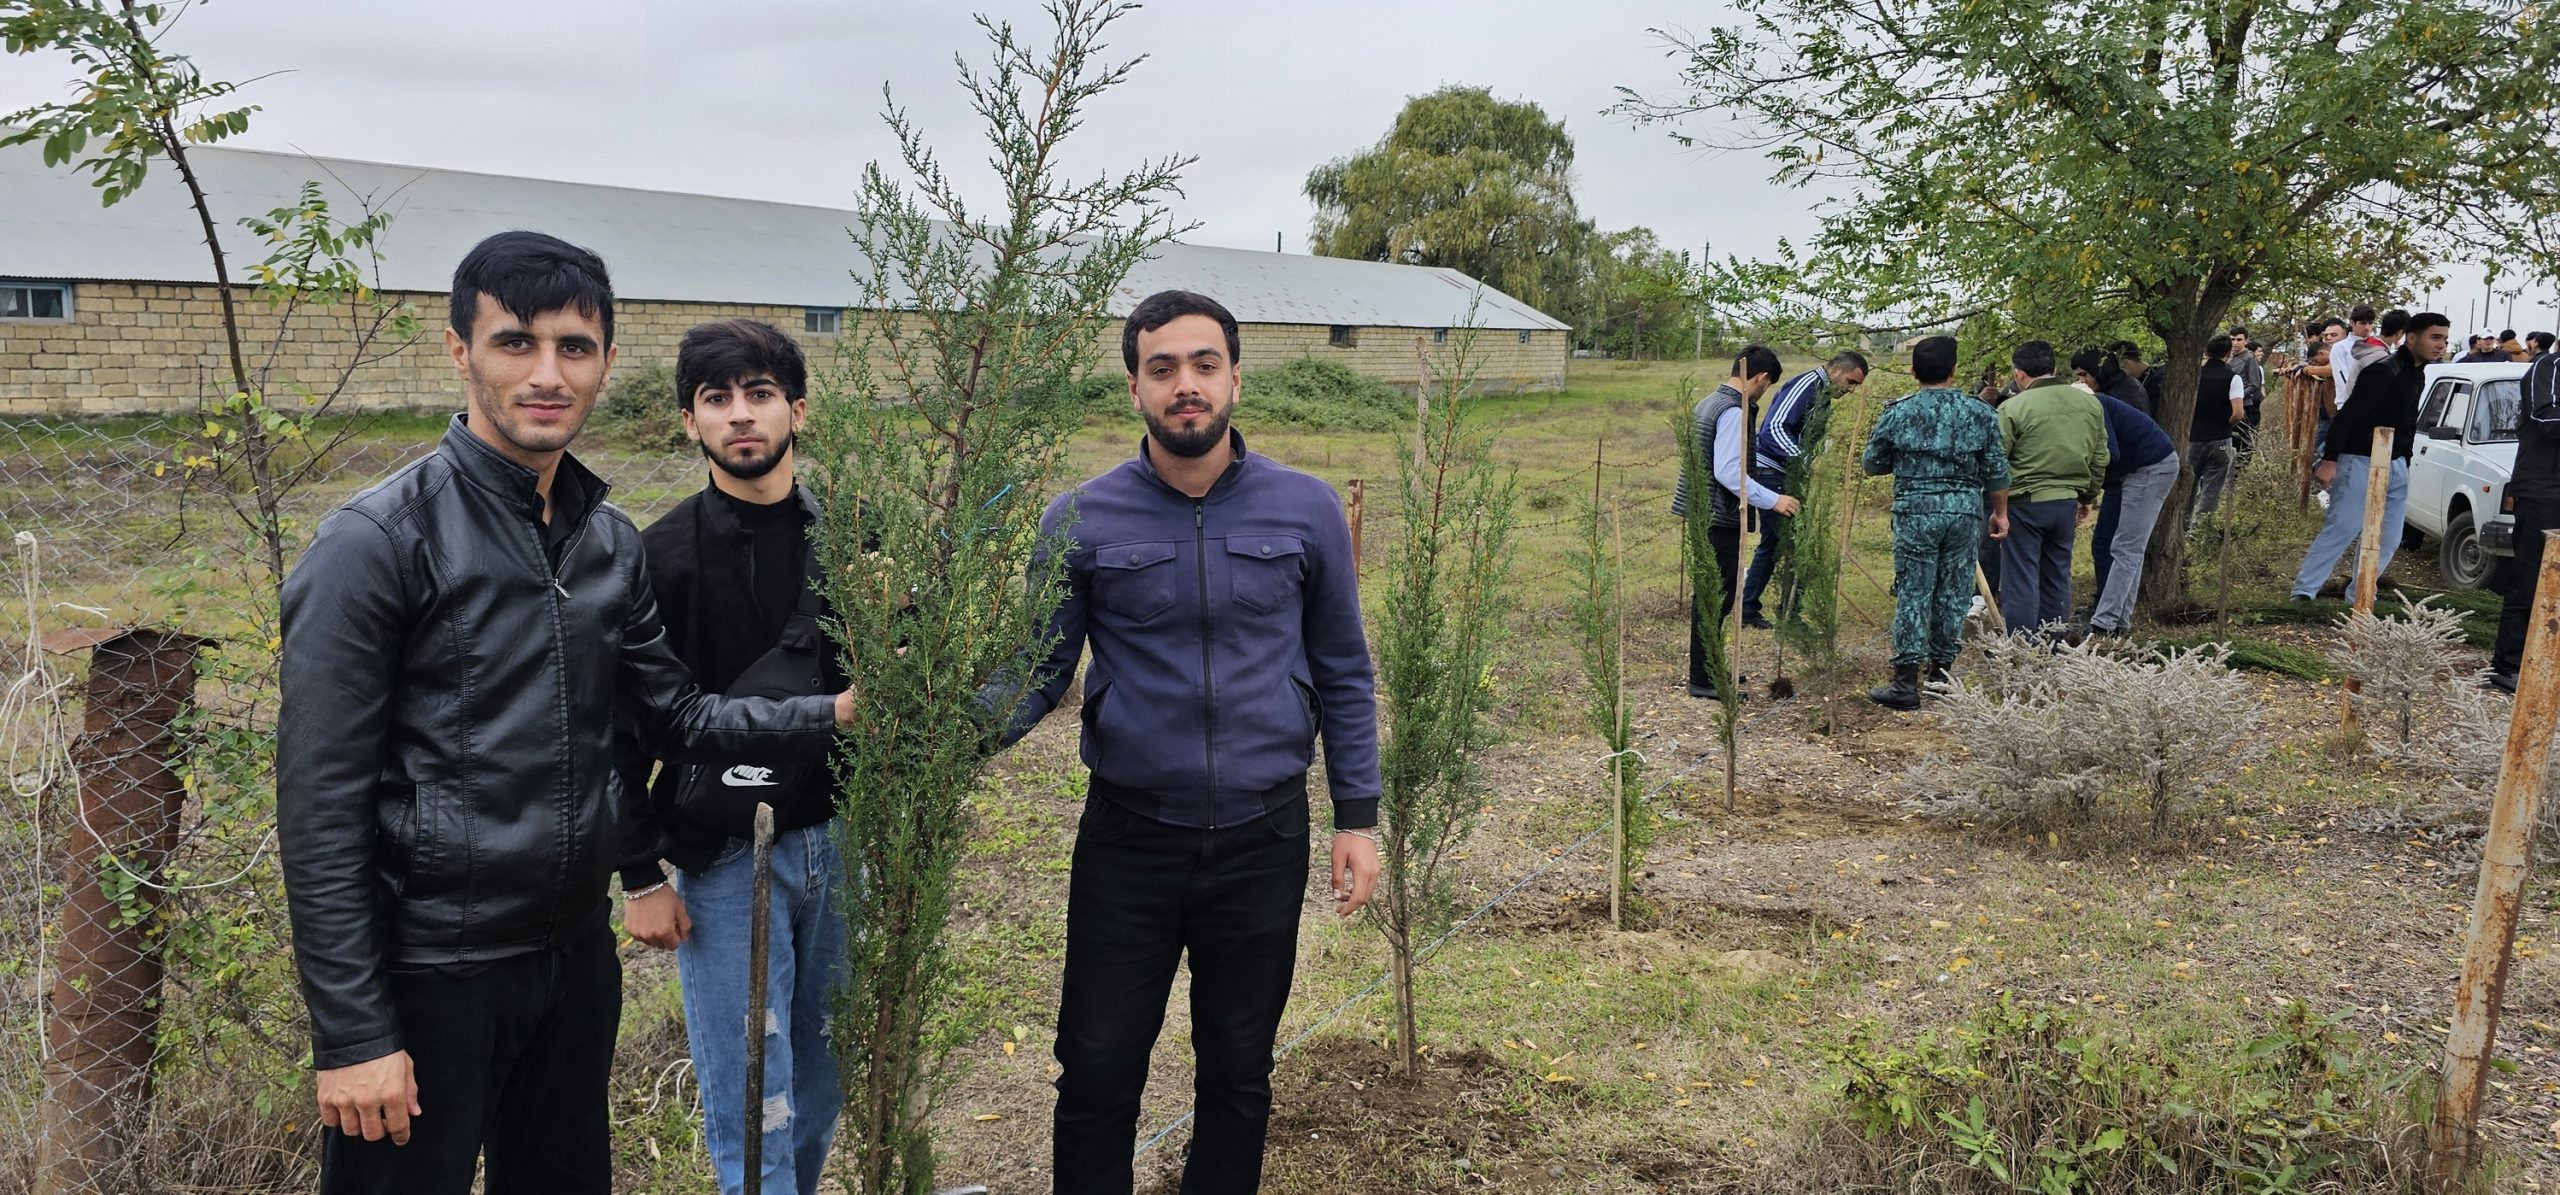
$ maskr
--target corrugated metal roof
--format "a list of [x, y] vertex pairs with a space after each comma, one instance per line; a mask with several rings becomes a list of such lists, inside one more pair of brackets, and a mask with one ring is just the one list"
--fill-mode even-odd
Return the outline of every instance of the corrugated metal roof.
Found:
[[[476, 241], [499, 230], [535, 228], [588, 247], [606, 260], [619, 295], [632, 299], [828, 307], [855, 303], [860, 256], [848, 231], [855, 217], [847, 210], [215, 147], [199, 147], [189, 155], [217, 215], [236, 278], [267, 253], [235, 220], [292, 203], [306, 179], [321, 180], [343, 216], [365, 195], [394, 218], [381, 246], [385, 289], [431, 292], [449, 290], [452, 268]], [[1452, 270], [1172, 243], [1130, 272], [1113, 314], [1122, 314], [1146, 293], [1177, 286], [1214, 296], [1244, 322], [1429, 328], [1463, 325], [1473, 303], [1476, 325], [1496, 329], [1563, 329], [1567, 325], [1495, 290]], [[0, 277], [209, 283], [213, 280], [201, 233], [175, 170], [157, 164], [140, 193], [104, 209], [87, 177], [44, 165], [38, 145], [0, 149]]]

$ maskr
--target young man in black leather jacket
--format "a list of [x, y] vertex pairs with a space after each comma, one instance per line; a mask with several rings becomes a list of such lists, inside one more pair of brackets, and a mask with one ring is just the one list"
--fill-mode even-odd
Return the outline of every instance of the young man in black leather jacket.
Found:
[[313, 1030], [324, 1192], [469, 1192], [484, 1147], [486, 1192], [608, 1192], [611, 1181], [606, 1089], [619, 1011], [620, 971], [609, 923], [608, 879], [618, 861], [610, 743], [617, 711], [665, 753], [821, 757], [850, 698], [734, 699], [703, 693], [667, 645], [635, 527], [605, 500], [606, 484], [565, 453], [600, 395], [612, 358], [612, 293], [596, 256], [541, 233], [508, 232], [483, 240], [457, 268], [446, 345], [470, 397], [434, 452], [353, 498], [326, 519], [284, 586], [277, 820], [296, 960]]

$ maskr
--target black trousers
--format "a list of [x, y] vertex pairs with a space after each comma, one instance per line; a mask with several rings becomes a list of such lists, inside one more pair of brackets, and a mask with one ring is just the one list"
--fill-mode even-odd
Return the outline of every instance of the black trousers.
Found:
[[2560, 497], [2532, 497], [2515, 493], [2513, 557], [2503, 563], [2499, 580], [2502, 596], [2502, 607], [2491, 662], [2492, 671], [2512, 676], [2519, 670], [2537, 583], [2544, 558], [2543, 531], [2560, 528]]
[[465, 1195], [472, 1190], [475, 1165], [486, 1150], [486, 1195], [611, 1192], [608, 1085], [621, 1005], [621, 970], [610, 929], [601, 928], [571, 945], [458, 969], [393, 969], [389, 983], [405, 1045], [412, 1059], [422, 1114], [412, 1119], [412, 1138], [405, 1146], [324, 1132], [321, 1190], [326, 1195]]
[[1689, 602], [1689, 684], [1693, 687], [1715, 688], [1720, 682], [1710, 664], [1709, 638], [1721, 643], [1724, 615], [1732, 610], [1737, 597], [1734, 584], [1739, 562], [1740, 527], [1719, 525], [1710, 528], [1709, 538], [1724, 597], [1722, 605], [1712, 612], [1713, 625], [1702, 625], [1698, 601]]
[[[1760, 534], [1744, 581], [1741, 606], [1745, 618], [1765, 615], [1764, 593], [1773, 575], [1778, 558], [1785, 548], [1791, 517], [1755, 508]], [[1784, 494], [1786, 472], [1755, 468], [1751, 473], [1751, 484], [1759, 490]], [[1795, 582], [1791, 579], [1782, 591], [1779, 609], [1782, 616], [1790, 616], [1794, 610]]]
[[1259, 1188], [1270, 1107], [1274, 1041], [1294, 975], [1299, 924], [1309, 871], [1308, 810], [1304, 796], [1248, 823], [1215, 830], [1164, 825], [1096, 795], [1086, 803], [1072, 857], [1067, 948], [1055, 1055], [1061, 1066], [1054, 1126], [1055, 1191], [1062, 1195], [1127, 1195], [1133, 1189], [1133, 1154], [1141, 1098], [1177, 964], [1189, 952], [1196, 1114], [1180, 1191], [1184, 1195], [1249, 1195]]

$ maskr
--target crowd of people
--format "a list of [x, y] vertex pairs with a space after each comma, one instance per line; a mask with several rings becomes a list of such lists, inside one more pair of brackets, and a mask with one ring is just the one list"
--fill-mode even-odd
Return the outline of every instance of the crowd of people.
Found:
[[[2258, 451], [2277, 452], [2306, 475], [2325, 512], [2290, 587], [2296, 601], [2317, 598], [2361, 536], [2378, 429], [2392, 430], [2377, 576], [2402, 540], [2410, 458], [2428, 365], [2448, 359], [2452, 322], [2440, 313], [2356, 307], [2346, 315], [2303, 323], [2299, 342], [2276, 348], [2239, 325], [2206, 341], [2182, 452], [2164, 423], [2163, 370], [2130, 341], [2083, 348], [2066, 358], [2041, 339], [2015, 345], [2006, 378], [1987, 370], [1969, 391], [1954, 383], [1960, 345], [1952, 336], [1925, 337], [1910, 348], [1916, 392], [1884, 407], [1862, 452], [1866, 473], [1894, 476], [1892, 677], [1869, 695], [1891, 709], [1918, 709], [1928, 683], [1946, 678], [1970, 615], [1994, 614], [2005, 633], [2071, 642], [2127, 634], [2156, 525], [2181, 479], [2192, 481], [2189, 529], [2221, 509], [2237, 469]], [[1767, 628], [1762, 597], [1798, 506], [1786, 483], [1809, 415], [1865, 382], [1867, 359], [1850, 351], [1783, 381], [1777, 354], [1757, 345], [1735, 358], [1730, 379], [1697, 405], [1695, 431], [1715, 478], [1709, 507], [1716, 568], [1730, 609], [1746, 500], [1764, 531], [1739, 595], [1744, 626]], [[2488, 683], [2512, 693], [2543, 528], [2560, 527], [2560, 422], [2545, 430], [2527, 401], [2511, 493], [2518, 551], [2499, 579], [2508, 606]], [[2531, 363], [2545, 387], [2560, 364], [2552, 332], [2476, 334], [2460, 363]], [[1692, 609], [1689, 686], [1693, 698], [1722, 697], [1712, 644], [1718, 611]], [[2079, 526], [2093, 521], [2088, 602], [2073, 591]], [[1740, 449], [1761, 395], [1777, 391], [1756, 437], [1746, 486]], [[2266, 401], [2275, 395], [2286, 443], [2261, 443]], [[1672, 509], [1685, 515], [1692, 488], [1684, 475]]]

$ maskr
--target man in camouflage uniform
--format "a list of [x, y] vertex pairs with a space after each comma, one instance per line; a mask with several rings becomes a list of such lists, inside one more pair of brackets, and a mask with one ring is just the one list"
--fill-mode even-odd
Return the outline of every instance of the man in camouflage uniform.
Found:
[[1918, 709], [1922, 666], [1927, 665], [1930, 680], [1942, 679], [1960, 650], [1962, 627], [1975, 586], [1975, 573], [1988, 499], [1990, 537], [2006, 538], [2010, 470], [1995, 409], [1951, 384], [1959, 349], [1953, 337], [1926, 338], [1913, 348], [1912, 373], [1923, 389], [1888, 405], [1880, 415], [1864, 453], [1863, 466], [1868, 475], [1894, 474], [1893, 680], [1870, 691], [1871, 699], [1892, 709]]

